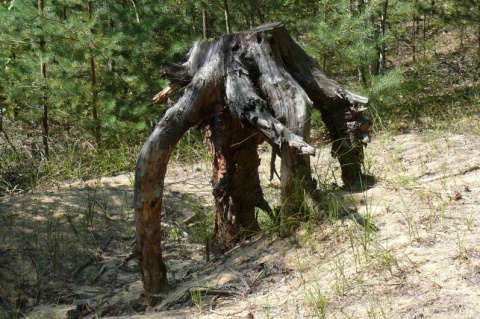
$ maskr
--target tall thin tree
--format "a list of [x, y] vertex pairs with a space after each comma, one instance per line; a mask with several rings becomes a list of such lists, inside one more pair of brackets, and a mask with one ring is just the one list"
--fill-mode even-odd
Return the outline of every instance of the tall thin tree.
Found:
[[378, 74], [384, 74], [384, 73], [386, 69], [386, 50], [387, 52], [386, 45], [386, 35], [387, 17], [388, 7], [389, 3], [388, 0], [383, 0], [380, 15], [380, 36], [381, 38], [379, 42], [378, 63]]
[[203, 39], [206, 40], [208, 39], [208, 35], [207, 18], [208, 20], [207, 11], [207, 7], [205, 3], [203, 2], [201, 3], [202, 7], [202, 23]]
[[[43, 83], [41, 92], [40, 101], [42, 109], [42, 140], [44, 149], [45, 157], [48, 158], [49, 156], [49, 146], [48, 139], [49, 135], [48, 114], [47, 95], [46, 93], [45, 82], [47, 75], [46, 64], [44, 58], [46, 43], [45, 38], [42, 31], [42, 33], [39, 40], [40, 52], [39, 56], [40, 74]], [[37, 5], [39, 15], [42, 16], [44, 15], [44, 0], [38, 0]]]
[[[95, 64], [94, 50], [94, 46], [93, 39], [90, 39], [89, 52], [90, 75], [91, 89], [92, 98], [91, 103], [92, 111], [93, 129], [93, 133], [98, 147], [100, 143], [100, 126], [98, 116], [98, 99], [97, 80]], [[92, 1], [88, 1], [88, 19], [92, 21], [93, 15], [93, 5]]]
[[228, 2], [228, 0], [225, 0], [223, 1], [224, 5], [224, 11], [226, 27], [226, 32], [227, 34], [231, 33], [231, 27], [230, 16], [230, 12]]

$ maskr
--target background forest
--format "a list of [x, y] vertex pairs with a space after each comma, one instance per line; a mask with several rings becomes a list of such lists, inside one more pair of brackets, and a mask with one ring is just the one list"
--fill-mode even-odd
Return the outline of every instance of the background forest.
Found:
[[[480, 60], [480, 2], [473, 0], [249, 0], [242, 1], [214, 0], [197, 1], [187, 0], [165, 1], [123, 0], [86, 1], [74, 0], [3, 1], [0, 7], [0, 194], [16, 193], [43, 183], [61, 180], [84, 179], [133, 170], [139, 150], [159, 116], [168, 105], [151, 107], [150, 98], [166, 85], [159, 72], [161, 64], [165, 61], [183, 62], [193, 41], [211, 39], [226, 33], [241, 31], [267, 22], [282, 21], [297, 42], [318, 61], [328, 76], [346, 85], [350, 90], [369, 97], [371, 101], [371, 114], [377, 130], [398, 130], [452, 127], [451, 118], [478, 115]], [[202, 139], [199, 132], [191, 132], [182, 143], [176, 159], [189, 159], [196, 156], [191, 143], [200, 143]], [[322, 126], [318, 114], [314, 114], [314, 125]]]

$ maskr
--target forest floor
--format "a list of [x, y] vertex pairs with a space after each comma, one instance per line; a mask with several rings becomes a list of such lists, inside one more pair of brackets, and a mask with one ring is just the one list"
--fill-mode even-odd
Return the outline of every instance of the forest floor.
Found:
[[[45, 318], [330, 318], [478, 318], [480, 291], [480, 139], [469, 130], [458, 134], [429, 130], [394, 134], [377, 134], [366, 150], [367, 169], [378, 179], [374, 187], [358, 192], [334, 190], [324, 195], [333, 201], [354, 206], [379, 229], [365, 229], [348, 219], [309, 220], [291, 237], [279, 239], [273, 228], [265, 230], [223, 256], [212, 256], [207, 263], [201, 233], [205, 229], [203, 217], [213, 211], [208, 164], [182, 165], [173, 163], [167, 173], [164, 217], [165, 239], [163, 245], [169, 272], [170, 291], [156, 307], [146, 312], [142, 304], [142, 285], [135, 260], [124, 262], [131, 251], [135, 233], [132, 208], [133, 178], [131, 174], [85, 182], [57, 185], [49, 190], [37, 191], [0, 198], [0, 318], [12, 317], [11, 309], [19, 309], [14, 317]], [[339, 170], [327, 146], [319, 146], [319, 153], [313, 162], [319, 183], [329, 187], [339, 180]], [[267, 199], [274, 201], [278, 196], [278, 181], [269, 182], [269, 153], [262, 153], [262, 176]], [[479, 121], [465, 120], [464, 127], [475, 126]]]

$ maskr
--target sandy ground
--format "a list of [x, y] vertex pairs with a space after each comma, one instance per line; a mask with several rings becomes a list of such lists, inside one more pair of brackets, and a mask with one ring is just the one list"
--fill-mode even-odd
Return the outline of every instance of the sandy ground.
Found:
[[[341, 191], [328, 195], [356, 208], [380, 229], [376, 232], [363, 228], [349, 220], [308, 221], [292, 238], [278, 239], [274, 232], [265, 231], [223, 256], [216, 256], [206, 263], [203, 244], [193, 243], [192, 228], [182, 223], [194, 216], [203, 216], [212, 211], [208, 168], [205, 164], [184, 166], [173, 165], [168, 174], [165, 201], [165, 255], [170, 271], [171, 291], [156, 308], [144, 312], [141, 302], [142, 287], [135, 261], [121, 265], [131, 248], [134, 238], [132, 203], [132, 175], [126, 175], [57, 187], [49, 191], [0, 198], [0, 313], [0, 318], [6, 317], [9, 309], [19, 308], [18, 317], [39, 318], [79, 318], [74, 309], [84, 310], [85, 318], [109, 317], [114, 318], [459, 318], [480, 318], [480, 143], [478, 136], [427, 131], [420, 133], [376, 136], [367, 149], [367, 169], [379, 179], [375, 186], [363, 192], [352, 193]], [[325, 145], [314, 161], [317, 177], [321, 183], [330, 184], [338, 180], [339, 172]], [[278, 195], [278, 184], [265, 181], [265, 192], [271, 201]], [[262, 176], [268, 176], [268, 154], [264, 154]]]

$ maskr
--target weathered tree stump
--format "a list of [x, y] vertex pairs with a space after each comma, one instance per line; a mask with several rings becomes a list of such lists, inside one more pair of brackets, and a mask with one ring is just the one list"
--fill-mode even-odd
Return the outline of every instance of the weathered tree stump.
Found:
[[222, 252], [230, 249], [238, 242], [239, 236], [260, 230], [255, 216], [255, 208], [258, 207], [272, 213], [263, 196], [258, 171], [260, 161], [257, 151], [258, 146], [263, 140], [262, 136], [256, 129], [243, 126], [240, 120], [233, 118], [223, 105], [219, 105], [210, 124], [206, 125], [206, 137], [213, 168], [212, 183], [216, 209], [215, 214], [214, 242]]
[[198, 125], [204, 128], [213, 165], [212, 184], [216, 208], [214, 241], [223, 252], [231, 248], [243, 237], [258, 229], [254, 208], [260, 208], [270, 214], [274, 214], [263, 195], [258, 174], [259, 158], [257, 152], [258, 145], [264, 141], [271, 143], [274, 152], [281, 158], [281, 193], [282, 207], [280, 212], [282, 232], [289, 233], [290, 222], [299, 214], [307, 196], [318, 202], [319, 193], [311, 173], [309, 156], [315, 155], [315, 148], [310, 145], [310, 111], [312, 107], [319, 110], [332, 138], [332, 153], [340, 162], [344, 184], [355, 184], [362, 178], [363, 148], [369, 137], [371, 121], [363, 115], [364, 106], [369, 100], [344, 89], [341, 85], [325, 76], [317, 63], [296, 44], [281, 24], [273, 23], [239, 33], [225, 35], [215, 41], [194, 43], [184, 64], [166, 63], [163, 69], [164, 75], [169, 78], [170, 84], [153, 98], [153, 102], [158, 103], [180, 89], [184, 89], [183, 95], [164, 115], [143, 147], [138, 160], [135, 176], [135, 218], [137, 237], [137, 251], [147, 305], [154, 305], [155, 295], [165, 290], [167, 285], [165, 264], [162, 259], [160, 222], [165, 174], [172, 149], [187, 130]]

